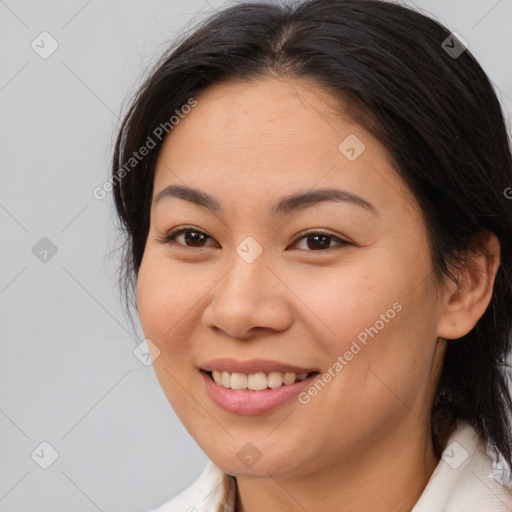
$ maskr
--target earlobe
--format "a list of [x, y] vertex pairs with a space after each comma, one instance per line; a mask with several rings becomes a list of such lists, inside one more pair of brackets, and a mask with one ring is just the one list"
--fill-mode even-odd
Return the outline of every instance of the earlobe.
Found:
[[487, 231], [480, 234], [478, 238], [480, 248], [477, 253], [470, 255], [466, 266], [458, 271], [458, 283], [454, 282], [446, 276], [446, 284], [443, 297], [443, 308], [438, 325], [438, 337], [449, 339], [457, 339], [469, 333], [483, 315], [489, 304], [492, 296], [495, 278], [500, 264], [500, 244], [495, 234]]

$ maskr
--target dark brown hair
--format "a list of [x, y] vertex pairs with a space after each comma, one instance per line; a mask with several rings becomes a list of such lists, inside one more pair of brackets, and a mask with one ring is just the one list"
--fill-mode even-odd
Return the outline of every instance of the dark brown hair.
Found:
[[493, 443], [508, 463], [512, 464], [510, 422], [512, 402], [507, 380], [511, 347], [512, 313], [512, 202], [503, 192], [512, 185], [512, 155], [503, 113], [490, 81], [471, 53], [440, 23], [404, 6], [377, 0], [312, 0], [280, 5], [273, 3], [242, 3], [217, 12], [168, 50], [134, 98], [120, 129], [114, 153], [112, 175], [116, 208], [126, 239], [122, 287], [133, 292], [148, 233], [155, 164], [162, 141], [120, 179], [119, 170], [163, 123], [168, 123], [173, 113], [214, 83], [237, 79], [246, 80], [270, 75], [309, 78], [341, 98], [351, 117], [374, 135], [386, 147], [398, 172], [416, 197], [428, 225], [433, 264], [438, 276], [446, 274], [456, 281], [456, 270], [465, 264], [465, 256], [479, 250], [478, 237], [487, 231], [496, 234], [501, 246], [501, 260], [490, 305], [473, 330], [461, 338], [448, 343], [432, 413], [433, 438], [438, 454], [457, 419], [470, 422], [483, 438]]

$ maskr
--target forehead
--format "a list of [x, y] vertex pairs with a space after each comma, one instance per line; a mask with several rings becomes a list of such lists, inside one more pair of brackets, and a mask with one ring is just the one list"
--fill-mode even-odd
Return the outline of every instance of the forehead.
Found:
[[408, 202], [412, 200], [411, 194], [391, 164], [388, 152], [372, 135], [342, 113], [343, 107], [338, 99], [314, 83], [302, 80], [268, 78], [247, 82], [228, 82], [214, 85], [197, 97], [197, 106], [178, 123], [167, 137], [161, 149], [155, 172], [155, 194], [170, 183], [183, 184], [200, 188], [207, 186], [221, 194], [225, 192], [236, 196], [270, 198], [282, 190], [309, 189], [318, 186], [341, 186], [361, 195], [374, 196], [374, 203], [396, 201], [397, 196]]

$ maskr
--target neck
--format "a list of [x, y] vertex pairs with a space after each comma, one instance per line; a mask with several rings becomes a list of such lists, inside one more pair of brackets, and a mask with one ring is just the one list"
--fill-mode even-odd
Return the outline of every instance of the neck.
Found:
[[411, 424], [407, 430], [397, 428], [393, 434], [370, 448], [366, 447], [359, 456], [347, 460], [339, 461], [320, 470], [298, 476], [258, 478], [243, 476], [237, 478], [237, 493], [236, 512], [256, 512], [262, 510], [271, 510], [277, 512], [325, 512], [325, 510], [342, 510], [346, 512], [380, 512], [384, 509], [411, 512], [422, 493], [439, 460], [434, 453], [430, 431], [424, 428], [419, 432], [416, 417], [415, 434], [411, 435]]

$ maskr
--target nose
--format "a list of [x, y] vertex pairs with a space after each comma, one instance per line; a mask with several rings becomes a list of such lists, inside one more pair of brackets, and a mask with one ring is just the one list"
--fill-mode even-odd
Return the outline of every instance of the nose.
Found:
[[267, 258], [261, 256], [250, 264], [235, 254], [231, 268], [214, 288], [212, 292], [211, 300], [205, 308], [202, 319], [207, 328], [223, 332], [231, 337], [246, 340], [263, 330], [278, 332], [288, 329], [292, 325], [293, 317], [287, 289], [268, 266]]

